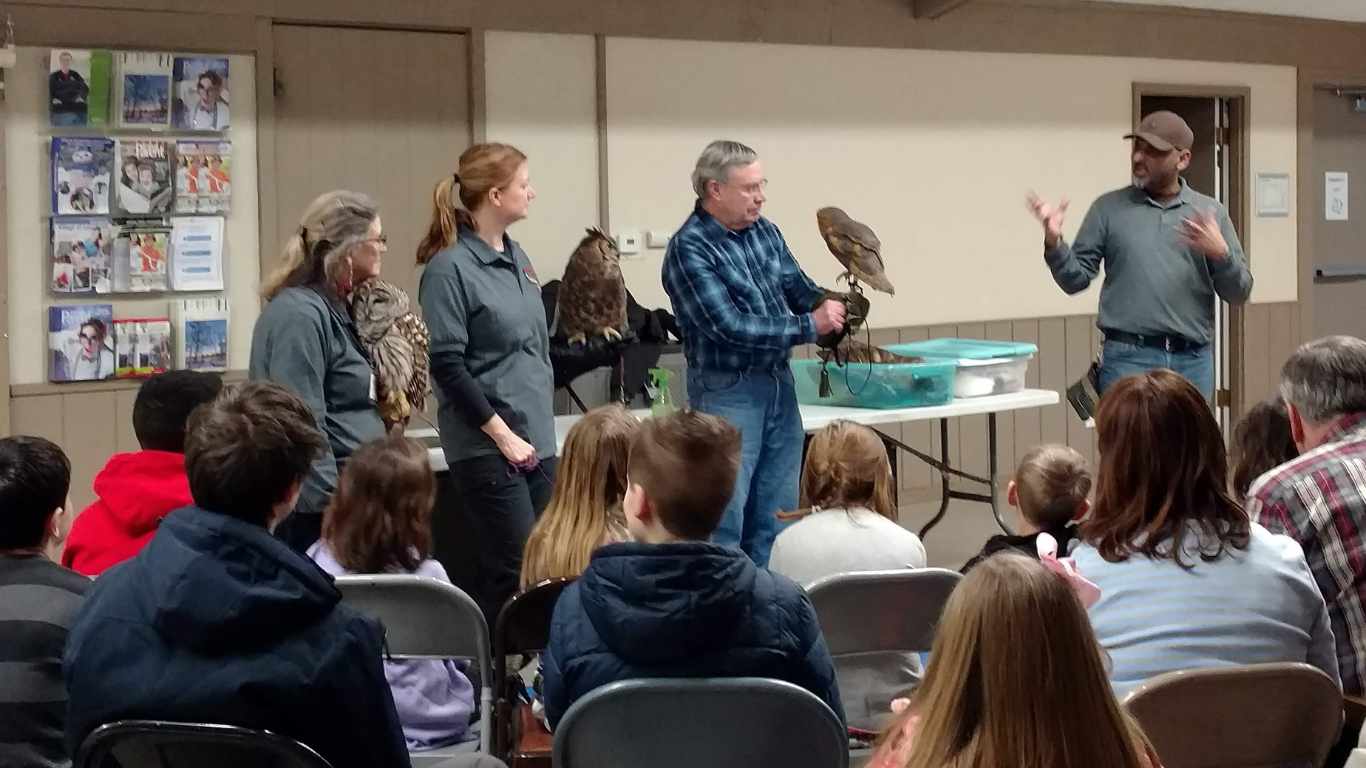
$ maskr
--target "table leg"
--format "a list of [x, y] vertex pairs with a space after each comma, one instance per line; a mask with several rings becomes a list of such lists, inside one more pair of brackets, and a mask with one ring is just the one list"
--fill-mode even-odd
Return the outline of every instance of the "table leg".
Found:
[[997, 432], [997, 413], [988, 413], [989, 478], [990, 486], [988, 493], [992, 512], [999, 527], [1008, 535], [1013, 535], [1012, 531], [1003, 518], [998, 505], [998, 494], [997, 489], [998, 473]]
[[[923, 540], [930, 529], [939, 523], [946, 514], [950, 501], [953, 495], [950, 486], [950, 473], [940, 470], [942, 495], [940, 508], [935, 516], [921, 528], [919, 535]], [[948, 428], [947, 419], [939, 419], [940, 435], [941, 461], [944, 467], [948, 467]]]

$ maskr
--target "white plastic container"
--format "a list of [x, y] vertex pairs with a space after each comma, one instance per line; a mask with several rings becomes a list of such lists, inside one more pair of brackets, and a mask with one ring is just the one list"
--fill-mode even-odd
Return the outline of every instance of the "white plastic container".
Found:
[[969, 359], [959, 359], [955, 378], [954, 389], [956, 398], [971, 398], [1019, 392], [1025, 388], [1028, 367], [1033, 355], [1011, 358], [997, 358], [981, 360]]

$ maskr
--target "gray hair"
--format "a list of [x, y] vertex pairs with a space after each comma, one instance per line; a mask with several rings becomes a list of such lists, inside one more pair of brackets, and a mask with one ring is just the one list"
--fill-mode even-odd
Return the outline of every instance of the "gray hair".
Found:
[[727, 140], [717, 140], [710, 143], [703, 151], [699, 157], [692, 175], [692, 185], [697, 198], [702, 199], [706, 197], [708, 182], [713, 181], [720, 183], [726, 182], [732, 169], [752, 164], [758, 160], [758, 152], [739, 142]]
[[300, 219], [298, 228], [289, 238], [281, 255], [279, 268], [264, 281], [262, 294], [270, 300], [284, 288], [315, 283], [331, 276], [351, 250], [367, 238], [370, 226], [378, 215], [378, 205], [367, 195], [347, 190], [335, 190], [320, 195], [311, 202]]
[[1366, 341], [1352, 336], [1338, 335], [1315, 340], [1301, 345], [1282, 367], [1280, 389], [1283, 399], [1295, 407], [1305, 421], [1311, 424], [1322, 424], [1342, 415], [1366, 411]]

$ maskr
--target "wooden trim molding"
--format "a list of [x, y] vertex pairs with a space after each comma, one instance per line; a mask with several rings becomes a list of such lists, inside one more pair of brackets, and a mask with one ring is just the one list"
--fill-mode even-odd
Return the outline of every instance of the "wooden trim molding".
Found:
[[[137, 390], [144, 379], [140, 378], [128, 378], [102, 381], [60, 383], [40, 383], [11, 385], [9, 389], [9, 397], [14, 399], [54, 395], [64, 395]], [[246, 370], [231, 370], [222, 374], [223, 381], [228, 384], [240, 383], [247, 380], [248, 374]], [[4, 416], [8, 420], [8, 408]]]

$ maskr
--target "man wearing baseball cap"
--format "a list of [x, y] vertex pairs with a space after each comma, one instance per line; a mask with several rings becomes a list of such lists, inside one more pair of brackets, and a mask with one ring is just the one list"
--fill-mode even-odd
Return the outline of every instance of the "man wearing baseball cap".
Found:
[[1190, 165], [1193, 134], [1186, 122], [1173, 112], [1159, 110], [1144, 117], [1135, 131], [1123, 137], [1131, 140], [1132, 185], [1102, 195], [1091, 205], [1072, 244], [1061, 239], [1067, 199], [1053, 206], [1031, 193], [1027, 203], [1044, 228], [1044, 259], [1058, 285], [1070, 296], [1087, 288], [1104, 263], [1105, 271], [1097, 323], [1105, 338], [1096, 385], [1100, 392], [1123, 377], [1157, 368], [1169, 368], [1186, 377], [1213, 402], [1213, 361], [1211, 347], [1216, 296], [1234, 305], [1247, 301], [1254, 281], [1226, 209], [1215, 200], [1190, 188], [1180, 174]]

